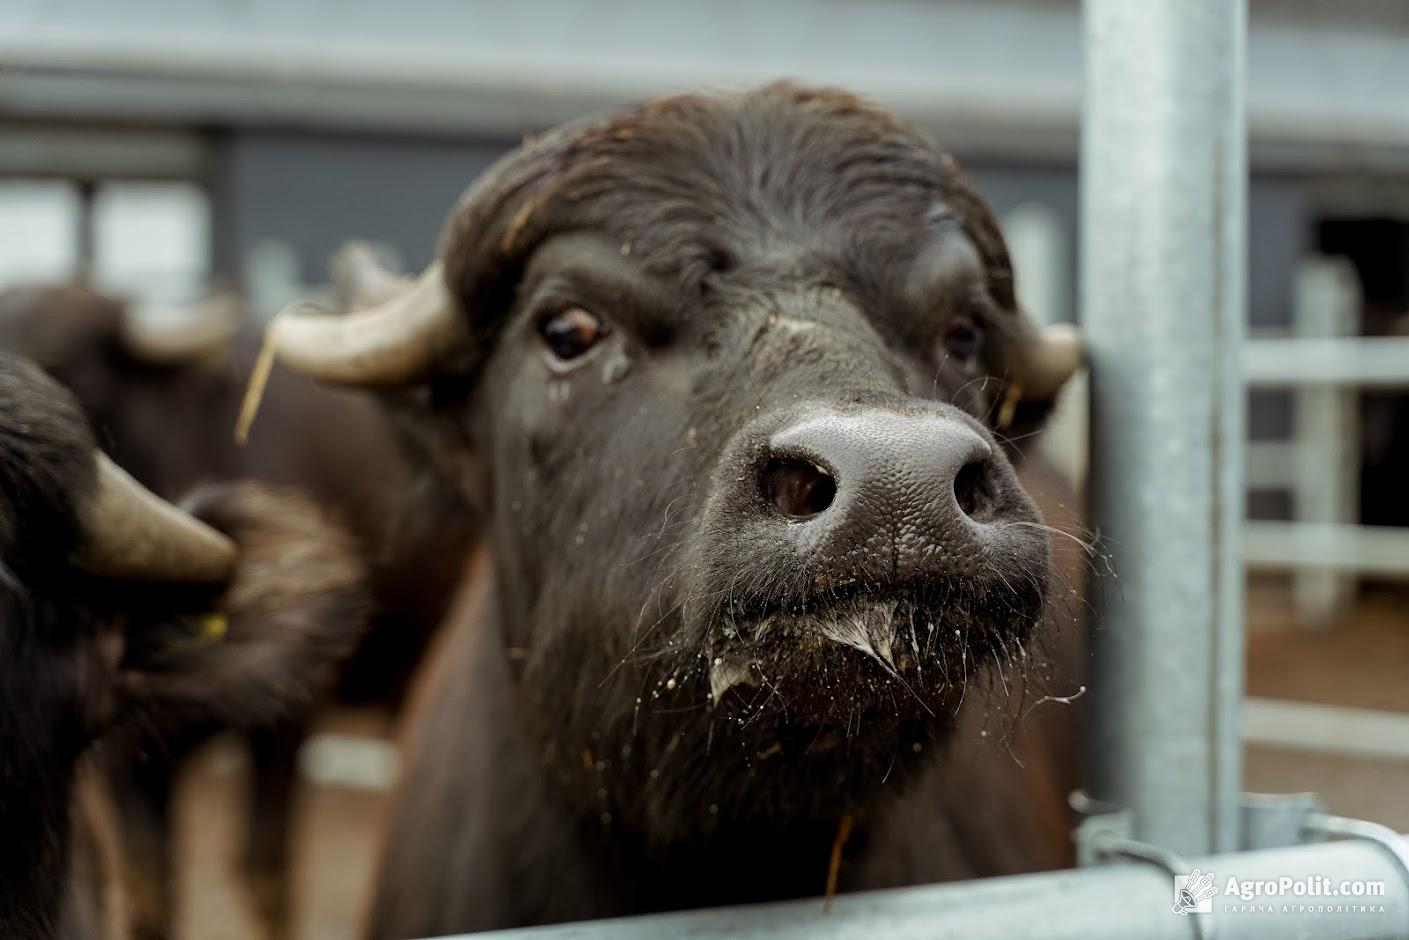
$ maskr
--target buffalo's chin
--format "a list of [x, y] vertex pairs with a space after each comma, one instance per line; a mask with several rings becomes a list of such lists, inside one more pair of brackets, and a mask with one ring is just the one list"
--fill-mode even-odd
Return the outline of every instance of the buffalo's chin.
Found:
[[866, 730], [888, 734], [899, 726], [932, 720], [937, 727], [948, 723], [966, 690], [986, 663], [1021, 658], [1021, 645], [1040, 611], [1041, 595], [1000, 597], [990, 592], [947, 591], [938, 596], [924, 591], [897, 595], [858, 594], [816, 598], [810, 603], [728, 619], [711, 646], [710, 693], [720, 718], [776, 734], [787, 724], [809, 729], [824, 744], [830, 729], [840, 729], [847, 740]]

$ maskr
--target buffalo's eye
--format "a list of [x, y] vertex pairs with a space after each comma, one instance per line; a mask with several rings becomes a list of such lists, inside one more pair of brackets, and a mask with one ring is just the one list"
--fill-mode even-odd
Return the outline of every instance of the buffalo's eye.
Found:
[[982, 346], [984, 335], [982, 327], [971, 318], [960, 315], [949, 320], [945, 327], [943, 337], [943, 345], [947, 354], [963, 360], [971, 360], [977, 356]]
[[579, 307], [571, 307], [543, 319], [539, 326], [539, 332], [552, 356], [565, 363], [582, 356], [606, 335], [607, 327], [599, 318]]

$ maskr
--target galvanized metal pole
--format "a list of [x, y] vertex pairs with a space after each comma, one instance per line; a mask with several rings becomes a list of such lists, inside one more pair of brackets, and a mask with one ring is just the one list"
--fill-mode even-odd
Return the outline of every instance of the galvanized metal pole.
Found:
[[1242, 575], [1237, 539], [1242, 517], [1243, 388], [1238, 373], [1238, 348], [1244, 328], [1246, 151], [1243, 91], [1247, 11], [1239, 0], [1085, 0], [1085, 85], [1081, 152], [1082, 324], [1089, 341], [1092, 376], [1092, 521], [1112, 556], [1113, 575], [1096, 586], [1090, 791], [1096, 797], [1134, 810], [1137, 838], [1189, 855], [1236, 848], [1241, 767], [1237, 721], [1242, 682]]
[[[897, 940], [1184, 940], [1199, 937], [1238, 940], [1297, 938], [1323, 940], [1402, 940], [1409, 932], [1409, 886], [1404, 868], [1384, 846], [1362, 841], [1347, 841], [1188, 859], [1190, 867], [1216, 875], [1211, 914], [1178, 916], [1170, 910], [1175, 898], [1173, 877], [1152, 864], [1131, 864], [839, 895], [827, 913], [820, 899], [670, 913], [469, 935], [460, 940], [512, 937], [539, 940], [645, 940], [685, 936], [698, 940], [746, 937], [773, 940], [819, 940], [876, 936]], [[1240, 888], [1285, 878], [1306, 884], [1314, 894], [1279, 887], [1280, 895], [1258, 894], [1249, 901], [1228, 892], [1232, 877]], [[1382, 882], [1383, 893], [1357, 895], [1346, 890], [1347, 882]]]

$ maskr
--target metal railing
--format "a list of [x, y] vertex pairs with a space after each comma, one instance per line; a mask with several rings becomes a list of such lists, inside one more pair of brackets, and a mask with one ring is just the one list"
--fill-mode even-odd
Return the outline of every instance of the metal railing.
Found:
[[[663, 937], [721, 938], [752, 937], [779, 940], [822, 940], [846, 937], [922, 938], [926, 940], [1094, 940], [1190, 940], [1199, 936], [1230, 940], [1286, 940], [1305, 937], [1320, 940], [1379, 940], [1409, 936], [1409, 883], [1395, 856], [1371, 841], [1343, 841], [1189, 859], [1189, 867], [1213, 872], [1221, 889], [1229, 878], [1256, 883], [1288, 877], [1301, 881], [1335, 872], [1335, 881], [1383, 881], [1386, 889], [1382, 897], [1353, 899], [1355, 907], [1383, 906], [1384, 911], [1345, 912], [1346, 899], [1302, 896], [1289, 898], [1289, 907], [1311, 907], [1282, 914], [1224, 910], [1221, 894], [1212, 914], [1179, 916], [1172, 914], [1172, 878], [1157, 865], [1137, 863], [838, 896], [825, 914], [820, 899], [616, 919], [474, 935], [478, 937], [512, 936], [548, 940], [656, 940]], [[1236, 906], [1258, 906], [1236, 898]]]
[[1250, 569], [1292, 570], [1295, 619], [1302, 627], [1323, 628], [1342, 619], [1349, 608], [1358, 576], [1409, 579], [1409, 529], [1358, 524], [1360, 454], [1358, 396], [1359, 389], [1409, 389], [1409, 338], [1346, 336], [1355, 329], [1362, 296], [1353, 269], [1343, 259], [1311, 258], [1302, 262], [1297, 273], [1294, 336], [1255, 336], [1242, 349], [1243, 376], [1249, 388], [1284, 388], [1293, 390], [1296, 410], [1289, 443], [1258, 442], [1250, 447], [1249, 484], [1291, 490], [1293, 521], [1250, 521], [1245, 532], [1243, 557]]
[[1409, 389], [1409, 337], [1337, 337], [1315, 338], [1288, 337], [1256, 339], [1248, 343], [1242, 356], [1245, 380], [1253, 387], [1282, 386], [1332, 385], [1397, 389]]

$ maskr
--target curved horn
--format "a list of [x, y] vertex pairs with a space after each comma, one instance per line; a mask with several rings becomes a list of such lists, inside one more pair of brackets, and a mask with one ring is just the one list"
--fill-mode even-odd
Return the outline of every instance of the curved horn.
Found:
[[468, 327], [458, 315], [444, 282], [441, 263], [437, 260], [408, 289], [370, 309], [341, 316], [320, 316], [286, 310], [271, 325], [271, 343], [276, 356], [292, 369], [319, 380], [350, 385], [387, 386], [410, 383], [427, 376], [439, 360], [468, 342]]
[[211, 354], [225, 346], [237, 332], [241, 315], [240, 301], [235, 295], [226, 293], [209, 298], [187, 309], [127, 309], [122, 324], [122, 342], [133, 356], [144, 361], [161, 364], [179, 362]]
[[347, 243], [335, 253], [330, 262], [331, 281], [338, 308], [345, 311], [362, 309], [379, 305], [406, 291], [413, 283], [412, 279], [402, 276], [385, 265], [367, 242], [353, 241]]
[[1082, 364], [1084, 356], [1083, 344], [1079, 332], [1071, 323], [1050, 324], [1035, 333], [1023, 356], [1021, 378], [1024, 398], [1040, 400], [1054, 397]]
[[231, 577], [237, 552], [234, 543], [226, 536], [151, 493], [99, 451], [96, 456], [97, 481], [95, 493], [79, 514], [84, 540], [72, 561], [91, 574], [129, 579], [159, 581], [220, 582]]

